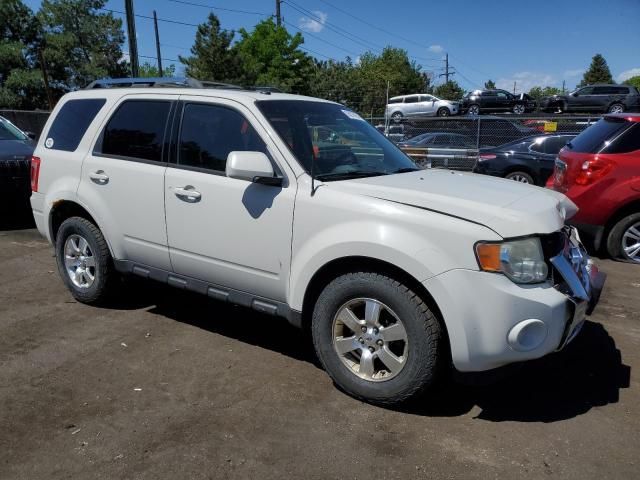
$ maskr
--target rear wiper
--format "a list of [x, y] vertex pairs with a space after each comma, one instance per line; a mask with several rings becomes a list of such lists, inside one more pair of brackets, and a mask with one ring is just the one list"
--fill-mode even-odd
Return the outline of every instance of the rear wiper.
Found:
[[317, 179], [322, 181], [327, 180], [341, 180], [357, 178], [363, 178], [377, 176], [387, 175], [387, 172], [373, 171], [356, 171], [354, 172], [346, 172], [328, 173], [319, 175], [315, 175]]

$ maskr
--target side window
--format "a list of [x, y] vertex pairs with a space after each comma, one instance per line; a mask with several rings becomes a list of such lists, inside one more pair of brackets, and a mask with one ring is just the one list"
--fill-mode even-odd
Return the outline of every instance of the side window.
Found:
[[421, 95], [420, 98], [420, 102], [430, 102], [434, 100], [434, 98], [429, 95]]
[[610, 87], [594, 87], [593, 92], [594, 95], [601, 95], [610, 94], [614, 93], [612, 88]]
[[226, 163], [228, 154], [233, 151], [259, 151], [268, 155], [265, 144], [247, 120], [238, 112], [227, 107], [202, 104], [188, 104], [184, 106], [179, 142], [178, 165], [200, 168], [218, 172], [225, 172]]
[[562, 148], [570, 141], [571, 137], [563, 136], [554, 136], [556, 137], [551, 137], [547, 139], [544, 143], [544, 153], [553, 155], [557, 155]]
[[545, 147], [546, 143], [548, 143], [550, 139], [546, 138], [538, 138], [536, 141], [531, 144], [530, 149], [532, 151], [543, 153], [547, 153], [545, 151]]
[[401, 103], [403, 102], [403, 98], [392, 98], [389, 100], [389, 104], [396, 104]]
[[612, 93], [622, 95], [627, 95], [631, 92], [628, 91], [631, 90], [627, 87], [611, 87], [613, 91]]
[[612, 154], [619, 154], [628, 153], [640, 150], [640, 123], [635, 123], [629, 128], [609, 146], [605, 147], [604, 152]]
[[101, 150], [101, 154], [161, 162], [162, 158], [163, 140], [171, 103], [167, 101], [145, 100], [127, 100], [120, 105], [107, 124], [104, 130]]
[[404, 103], [417, 103], [419, 99], [420, 98], [416, 95], [414, 95], [412, 96], [406, 97]]
[[46, 148], [71, 152], [75, 151], [89, 126], [97, 114], [107, 101], [104, 99], [79, 99], [77, 100], [70, 100], [63, 105], [57, 115], [46, 137], [45, 144]]
[[578, 93], [581, 95], [592, 95], [593, 93], [594, 88], [592, 87], [587, 87], [582, 89], [577, 92]]
[[497, 92], [497, 96], [500, 98], [508, 98], [508, 94], [504, 92]]

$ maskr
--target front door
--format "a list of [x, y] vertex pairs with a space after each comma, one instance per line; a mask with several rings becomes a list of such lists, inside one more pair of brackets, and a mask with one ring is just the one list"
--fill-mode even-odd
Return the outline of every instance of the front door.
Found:
[[92, 212], [100, 226], [104, 229], [117, 259], [128, 260], [166, 270], [170, 269], [164, 213], [164, 182], [166, 150], [164, 140], [168, 126], [171, 110], [174, 103], [166, 95], [126, 95], [110, 112], [93, 149], [84, 160], [78, 192], [80, 203], [92, 206]]
[[[181, 123], [175, 138], [175, 157], [166, 172], [165, 187], [166, 220], [171, 262], [175, 273], [277, 301], [286, 300], [287, 281], [290, 264], [293, 213], [296, 185], [293, 175], [285, 173], [287, 167], [279, 153], [260, 124], [247, 108], [233, 101], [217, 99], [213, 102], [204, 97], [182, 96], [178, 113]], [[228, 154], [233, 151], [261, 151], [272, 160], [275, 170], [285, 176], [284, 187], [263, 185], [226, 177], [225, 168]]]

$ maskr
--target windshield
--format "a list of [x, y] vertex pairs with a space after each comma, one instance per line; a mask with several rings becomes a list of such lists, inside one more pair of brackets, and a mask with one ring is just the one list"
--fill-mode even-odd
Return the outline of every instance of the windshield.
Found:
[[307, 173], [311, 173], [312, 163], [315, 177], [322, 180], [337, 180], [394, 173], [417, 170], [416, 165], [400, 150], [377, 130], [355, 113], [343, 106], [329, 103], [294, 100], [265, 100], [256, 102], [258, 107]]
[[26, 140], [27, 138], [20, 130], [8, 121], [0, 117], [0, 140]]

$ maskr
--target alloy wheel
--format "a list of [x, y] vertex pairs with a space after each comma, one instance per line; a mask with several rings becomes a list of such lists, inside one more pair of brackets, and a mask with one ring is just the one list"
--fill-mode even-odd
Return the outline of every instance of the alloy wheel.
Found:
[[90, 246], [85, 238], [77, 234], [74, 234], [69, 236], [65, 242], [64, 249], [64, 262], [67, 273], [71, 281], [76, 287], [85, 289], [90, 287], [94, 283], [96, 272], [96, 261]]
[[473, 105], [469, 107], [468, 113], [471, 115], [479, 115], [480, 111], [479, 106], [477, 105]]
[[610, 113], [622, 113], [624, 110], [623, 106], [619, 104], [615, 104], [611, 106], [609, 110]]
[[624, 253], [631, 261], [635, 262], [640, 263], [640, 221], [630, 226], [624, 233], [622, 237], [622, 249]]
[[513, 108], [513, 112], [516, 114], [523, 114], [525, 111], [525, 106], [521, 104], [516, 104]]
[[355, 375], [365, 380], [375, 382], [390, 380], [400, 373], [406, 364], [409, 343], [406, 330], [403, 323], [391, 308], [377, 300], [369, 298], [356, 298], [342, 305], [335, 316], [333, 322], [333, 347], [344, 365]]
[[529, 184], [530, 183], [528, 178], [526, 176], [518, 174], [516, 174], [509, 177], [507, 177], [511, 180], [521, 183]]

